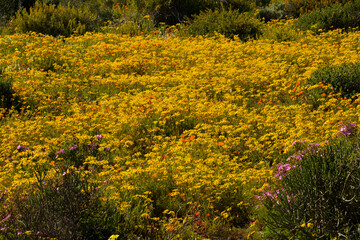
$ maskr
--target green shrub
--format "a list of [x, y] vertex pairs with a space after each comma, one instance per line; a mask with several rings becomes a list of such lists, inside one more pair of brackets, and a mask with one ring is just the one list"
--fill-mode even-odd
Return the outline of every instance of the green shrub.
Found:
[[155, 29], [155, 25], [150, 16], [144, 16], [135, 10], [134, 7], [130, 7], [118, 5], [113, 7], [112, 17], [112, 21], [108, 21], [106, 26], [101, 29], [105, 32], [111, 32], [119, 34], [127, 34], [132, 35], [149, 34], [154, 33]]
[[5, 19], [9, 18], [14, 15], [15, 15], [16, 12], [22, 8], [24, 8], [28, 9], [34, 5], [35, 4], [35, 0], [11, 0], [13, 1], [5, 0], [0, 0], [0, 18], [5, 18]]
[[0, 221], [0, 239], [48, 239], [52, 238], [61, 239], [107, 239], [116, 232], [120, 220], [116, 207], [108, 201], [103, 199], [105, 195], [103, 181], [96, 180], [94, 176], [101, 171], [104, 165], [87, 163], [85, 158], [92, 157], [101, 163], [102, 160], [109, 157], [109, 151], [99, 151], [99, 146], [103, 137], [98, 134], [97, 139], [88, 144], [71, 144], [64, 149], [47, 152], [43, 149], [30, 148], [18, 145], [9, 161], [13, 161], [13, 166], [26, 168], [31, 175], [26, 176], [37, 180], [30, 184], [19, 185], [11, 191], [11, 195], [0, 192], [0, 201], [1, 205], [0, 218], [8, 217], [6, 221]]
[[360, 26], [360, 17], [359, 13], [360, 9], [360, 0], [355, 0], [354, 2], [348, 3], [344, 5], [340, 4], [334, 4], [330, 6], [320, 9], [310, 13], [305, 14], [300, 17], [294, 27], [304, 30], [312, 30], [317, 33], [319, 30], [326, 31], [339, 28], [343, 29], [355, 28]]
[[281, 2], [277, 2], [277, 3], [272, 4], [269, 6], [261, 9], [258, 14], [257, 17], [266, 22], [267, 22], [273, 19], [281, 19], [285, 17], [285, 4]]
[[111, 226], [107, 222], [111, 221], [110, 217], [117, 212], [108, 205], [100, 201], [100, 192], [85, 179], [81, 178], [78, 174], [70, 172], [63, 176], [61, 175], [56, 179], [42, 183], [42, 186], [34, 186], [28, 190], [27, 195], [19, 200], [14, 200], [17, 216], [21, 215], [14, 223], [16, 228], [23, 233], [27, 231], [59, 239], [108, 239], [116, 230], [115, 226]]
[[341, 126], [339, 133], [343, 138], [329, 143], [323, 147], [306, 142], [294, 144], [306, 144], [306, 148], [290, 158], [286, 164], [279, 164], [275, 176], [280, 180], [268, 192], [264, 193], [262, 201], [267, 211], [264, 217], [269, 233], [276, 239], [332, 239], [336, 238], [353, 239], [360, 239], [360, 188], [359, 181], [360, 177], [359, 144], [358, 137], [353, 135], [356, 128], [355, 124]]
[[12, 87], [12, 80], [7, 77], [3, 76], [5, 75], [0, 74], [0, 108], [2, 108], [6, 109], [6, 111], [10, 110], [13, 106], [16, 110], [20, 110], [21, 104], [20, 98], [16, 96], [15, 97], [15, 92]]
[[218, 10], [211, 10], [211, 9], [194, 16], [194, 20], [191, 20], [188, 29], [189, 33], [194, 36], [199, 35], [214, 35], [214, 31], [215, 32], [225, 35], [225, 37], [232, 38], [237, 34], [241, 40], [245, 41], [251, 38], [255, 38], [256, 36], [260, 34], [260, 28], [261, 24], [259, 20], [255, 19], [254, 17], [247, 13], [240, 13], [239, 10], [226, 9]]
[[263, 7], [264, 7], [268, 6], [271, 2], [271, 0], [255, 0], [255, 2], [256, 6]]
[[303, 37], [305, 34], [304, 32], [294, 29], [293, 26], [294, 19], [280, 19], [278, 20], [272, 20], [268, 23], [264, 24], [261, 32], [262, 33], [260, 37], [259, 38], [263, 39], [267, 39], [279, 42], [288, 41], [296, 41]]
[[75, 8], [69, 4], [66, 6], [50, 4], [51, 5], [43, 4], [38, 1], [33, 8], [30, 8], [30, 12], [28, 12], [24, 9], [18, 12], [14, 18], [11, 21], [12, 26], [18, 31], [23, 32], [31, 31], [56, 36], [62, 35], [67, 37], [73, 34], [83, 34], [88, 31], [96, 30], [99, 26], [96, 20], [96, 16], [89, 11], [88, 8]]
[[[351, 98], [360, 92], [360, 63], [345, 63], [339, 66], [330, 66], [319, 69], [312, 73], [311, 77], [307, 81], [308, 85], [312, 85], [309, 89], [309, 95], [314, 106], [318, 106], [320, 103], [319, 99], [326, 95], [329, 95], [331, 91], [336, 94], [339, 93], [342, 97]], [[330, 85], [330, 87], [326, 86]]]
[[354, 0], [318, 0], [314, 1], [304, 0], [285, 0], [285, 6], [286, 14], [289, 16], [297, 18], [298, 17], [306, 13], [312, 12], [317, 10], [320, 9], [330, 6], [330, 5], [339, 3], [344, 4], [348, 2], [352, 2]]
[[150, 0], [146, 1], [138, 0], [128, 0], [126, 5], [131, 5], [136, 7], [137, 11], [142, 13], [145, 15], [149, 14], [152, 18], [156, 24], [163, 22], [169, 25], [175, 25], [175, 24], [183, 21], [185, 16], [190, 17], [193, 15], [198, 14], [202, 11], [209, 9], [215, 10], [221, 8], [223, 4], [225, 6], [223, 7], [237, 9], [241, 12], [250, 11], [253, 7], [252, 1], [240, 0], [221, 1], [209, 0]]

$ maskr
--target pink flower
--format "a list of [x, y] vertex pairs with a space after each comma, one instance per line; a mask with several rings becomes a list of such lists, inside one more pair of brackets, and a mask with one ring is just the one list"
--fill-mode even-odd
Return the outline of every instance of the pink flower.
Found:
[[9, 214], [9, 215], [4, 218], [4, 219], [0, 221], [0, 223], [2, 223], [8, 220], [11, 216], [11, 214]]

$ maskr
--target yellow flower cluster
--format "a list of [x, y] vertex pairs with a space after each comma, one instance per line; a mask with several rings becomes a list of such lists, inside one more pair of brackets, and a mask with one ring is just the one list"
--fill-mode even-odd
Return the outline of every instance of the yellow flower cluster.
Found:
[[[231, 41], [220, 36], [212, 38], [170, 38], [162, 39], [151, 36], [140, 36], [132, 37], [107, 33], [89, 33], [82, 36], [62, 39], [35, 34], [3, 36], [0, 40], [0, 68], [3, 78], [11, 78], [16, 95], [25, 103], [21, 112], [2, 110], [0, 130], [0, 190], [11, 189], [37, 181], [39, 177], [50, 178], [56, 175], [56, 167], [61, 161], [61, 155], [57, 158], [49, 158], [49, 153], [59, 151], [64, 148], [90, 144], [101, 134], [98, 150], [108, 157], [100, 163], [96, 157], [87, 156], [85, 163], [101, 170], [90, 179], [106, 187], [107, 194], [103, 199], [114, 202], [120, 211], [129, 211], [132, 199], [141, 199], [143, 210], [140, 216], [153, 217], [151, 210], [163, 201], [172, 212], [183, 206], [191, 206], [196, 200], [202, 204], [197, 214], [207, 213], [224, 221], [238, 217], [236, 209], [252, 205], [252, 196], [266, 185], [267, 179], [271, 178], [270, 165], [284, 159], [292, 149], [290, 144], [296, 140], [306, 140], [320, 143], [335, 136], [340, 122], [359, 120], [358, 102], [339, 98], [336, 94], [322, 96], [320, 108], [314, 109], [311, 103], [310, 88], [329, 88], [321, 84], [314, 86], [307, 85], [307, 80], [315, 69], [329, 65], [338, 65], [345, 62], [360, 62], [360, 34], [356, 32], [344, 34], [338, 30], [315, 36], [307, 35], [296, 42], [273, 43], [265, 39], [243, 43], [239, 41]], [[40, 165], [50, 172], [45, 176], [38, 176]]]

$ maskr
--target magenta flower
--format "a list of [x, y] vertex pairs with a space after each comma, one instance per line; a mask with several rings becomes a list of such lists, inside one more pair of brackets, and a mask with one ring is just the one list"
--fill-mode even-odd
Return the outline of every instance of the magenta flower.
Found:
[[11, 214], [9, 214], [9, 215], [4, 218], [4, 219], [0, 221], [0, 223], [2, 223], [8, 220], [11, 216]]
[[66, 150], [62, 149], [61, 150], [56, 153], [58, 154], [62, 154], [66, 152], [64, 151]]
[[69, 149], [74, 150], [78, 148], [78, 145], [74, 145]]
[[276, 166], [278, 166], [277, 173], [273, 176], [281, 180], [281, 179], [288, 174], [285, 173], [291, 169], [291, 168], [296, 167], [288, 163], [286, 164], [282, 164], [280, 163]]
[[348, 136], [353, 135], [354, 131], [355, 133], [356, 128], [356, 124], [354, 123], [350, 124], [347, 124], [349, 125], [343, 124], [341, 124], [338, 133], [341, 136]]
[[102, 140], [103, 139], [103, 135], [101, 134], [99, 135], [98, 135], [95, 137], [99, 140]]
[[29, 149], [30, 148], [26, 148], [25, 146], [18, 145], [16, 149], [18, 152], [23, 152]]

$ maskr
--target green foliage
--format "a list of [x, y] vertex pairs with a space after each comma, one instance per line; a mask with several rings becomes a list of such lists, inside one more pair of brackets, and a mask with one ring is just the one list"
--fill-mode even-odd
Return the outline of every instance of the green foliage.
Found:
[[228, 10], [224, 9], [220, 10], [211, 10], [211, 9], [194, 16], [194, 19], [190, 21], [188, 28], [189, 33], [194, 36], [199, 35], [214, 35], [214, 31], [215, 32], [225, 35], [225, 37], [230, 38], [234, 38], [235, 35], [238, 35], [241, 40], [245, 41], [260, 35], [260, 28], [261, 24], [259, 20], [253, 18], [253, 16], [248, 13], [241, 13], [237, 10], [230, 9]]
[[126, 5], [136, 6], [138, 12], [145, 14], [143, 15], [149, 14], [152, 18], [156, 24], [163, 22], [169, 25], [173, 25], [183, 21], [185, 16], [190, 17], [195, 14], [199, 14], [201, 11], [205, 11], [207, 9], [211, 9], [213, 10], [222, 8], [222, 5], [227, 8], [231, 7], [240, 11], [241, 12], [250, 11], [253, 7], [250, 1], [242, 0], [219, 1], [211, 0], [150, 0], [146, 1], [134, 0], [129, 0]]
[[[265, 215], [266, 225], [270, 233], [277, 239], [330, 239], [342, 237], [352, 239], [358, 239], [360, 236], [359, 226], [360, 228], [360, 191], [359, 180], [360, 176], [359, 151], [359, 140], [355, 137], [351, 137], [329, 142], [331, 143], [321, 148], [313, 144], [308, 144], [306, 151], [299, 151], [295, 157], [287, 163], [287, 171], [281, 173], [282, 177], [277, 184], [273, 185], [271, 190], [266, 193], [263, 202], [267, 210], [267, 214]], [[347, 127], [343, 126], [341, 132], [344, 136], [350, 134], [350, 127], [353, 131], [354, 124]]]
[[110, 32], [120, 34], [138, 35], [145, 34], [150, 34], [154, 33], [155, 29], [155, 25], [150, 16], [144, 16], [138, 12], [132, 7], [122, 6], [118, 5], [118, 6], [113, 7], [112, 20], [108, 21], [106, 27], [101, 29], [105, 32]]
[[339, 3], [329, 6], [301, 16], [298, 21], [294, 26], [302, 30], [312, 30], [315, 32], [322, 31], [326, 31], [339, 28], [343, 28], [346, 29], [358, 27], [360, 26], [360, 18], [359, 14], [360, 8], [360, 0], [356, 0], [353, 2], [343, 5]]
[[[63, 149], [57, 152], [44, 153], [43, 150], [30, 149], [19, 145], [15, 159], [11, 159], [17, 166], [17, 160], [24, 161], [31, 159], [33, 161], [41, 154], [47, 154], [46, 158], [53, 162], [45, 163], [40, 161], [31, 166], [23, 164], [28, 169], [36, 180], [28, 190], [19, 185], [11, 194], [0, 194], [1, 209], [0, 218], [4, 219], [2, 215], [11, 216], [0, 225], [4, 228], [0, 235], [1, 240], [5, 235], [5, 239], [29, 239], [29, 237], [39, 239], [47, 239], [51, 238], [62, 239], [108, 239], [112, 233], [116, 232], [119, 221], [117, 210], [109, 201], [103, 200], [104, 194], [104, 187], [94, 180], [93, 175], [101, 170], [99, 164], [94, 165], [85, 159], [91, 157], [101, 162], [107, 153], [99, 152], [99, 145], [102, 138], [100, 134], [97, 140], [86, 145], [73, 145], [68, 150]], [[56, 172], [49, 172], [51, 165], [56, 165]]]
[[261, 9], [258, 14], [257, 17], [266, 22], [267, 22], [273, 19], [281, 19], [285, 17], [285, 4], [282, 2], [276, 2], [278, 3], [274, 3], [267, 7]]
[[95, 185], [91, 185], [87, 179], [81, 178], [79, 174], [69, 172], [63, 176], [61, 175], [55, 179], [41, 183], [29, 190], [26, 198], [19, 200], [14, 200], [16, 211], [21, 217], [17, 220], [23, 223], [15, 227], [28, 231], [45, 234], [50, 237], [54, 237], [58, 239], [79, 239], [84, 237], [87, 239], [107, 239], [116, 228], [107, 223], [115, 212], [110, 205], [100, 202], [100, 195]]
[[38, 2], [36, 2], [34, 7], [30, 8], [30, 12], [28, 12], [24, 9], [18, 12], [11, 22], [14, 29], [21, 32], [27, 32], [31, 31], [56, 36], [62, 35], [67, 37], [73, 34], [83, 34], [88, 31], [93, 31], [99, 27], [95, 15], [90, 12], [88, 8], [75, 8], [69, 4], [66, 6], [50, 4], [49, 5]]
[[15, 92], [12, 87], [12, 80], [2, 74], [0, 74], [0, 108], [3, 108], [9, 110], [13, 107], [18, 110], [20, 109], [21, 103], [19, 97], [15, 96]]
[[293, 26], [293, 19], [282, 19], [278, 20], [272, 20], [267, 23], [263, 25], [262, 32], [261, 36], [258, 38], [263, 39], [267, 39], [279, 42], [288, 41], [296, 41], [300, 39], [304, 34], [302, 31], [294, 29]]
[[339, 4], [343, 4], [354, 1], [352, 0], [318, 0], [314, 1], [304, 0], [284, 0], [285, 4], [286, 14], [289, 16], [297, 18], [302, 15], [306, 13], [312, 12], [320, 9], [325, 8], [331, 5], [341, 3]]
[[271, 2], [271, 0], [255, 0], [255, 2], [256, 6], [263, 7], [264, 7], [268, 6]]
[[15, 15], [16, 12], [22, 8], [24, 8], [28, 9], [34, 5], [35, 1], [36, 0], [10, 0], [12, 1], [6, 0], [0, 0], [0, 18], [5, 18], [5, 19], [9, 18], [14, 15]]
[[[309, 85], [313, 85], [309, 89], [309, 95], [312, 100], [314, 105], [317, 106], [320, 104], [319, 99], [323, 96], [328, 95], [332, 92], [341, 94], [342, 97], [351, 98], [357, 95], [360, 91], [360, 63], [345, 63], [339, 66], [330, 66], [318, 69], [311, 76], [307, 81]], [[328, 84], [331, 87], [327, 87]], [[318, 87], [320, 86], [325, 85], [322, 87]]]

